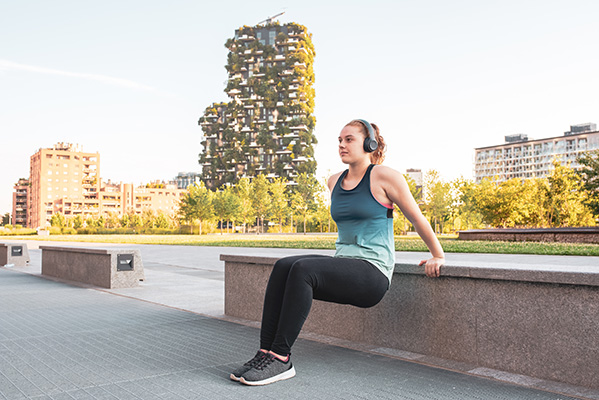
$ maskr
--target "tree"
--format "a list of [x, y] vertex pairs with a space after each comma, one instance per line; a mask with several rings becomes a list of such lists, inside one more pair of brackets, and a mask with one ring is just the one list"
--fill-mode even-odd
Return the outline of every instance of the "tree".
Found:
[[214, 213], [220, 222], [220, 231], [222, 236], [223, 221], [230, 221], [239, 213], [240, 203], [239, 199], [230, 187], [226, 187], [215, 193], [213, 201]]
[[313, 175], [302, 172], [297, 177], [297, 186], [295, 186], [291, 199], [292, 208], [296, 211], [297, 214], [303, 218], [304, 234], [306, 233], [306, 222], [308, 214], [316, 209], [315, 194], [320, 190], [320, 185], [317, 179]]
[[7, 212], [2, 217], [2, 226], [10, 224], [11, 216], [11, 214]]
[[82, 227], [84, 223], [84, 221], [81, 215], [82, 214], [78, 214], [73, 218], [72, 223], [73, 221], [73, 228], [78, 229]]
[[52, 215], [50, 221], [51, 226], [56, 227], [62, 228], [67, 226], [67, 222], [65, 216], [61, 213], [59, 212]]
[[524, 207], [529, 207], [521, 199], [525, 197], [523, 194], [523, 187], [520, 178], [514, 178], [501, 183], [485, 179], [469, 193], [470, 198], [473, 202], [474, 209], [480, 213], [484, 222], [494, 227], [507, 227], [522, 226], [525, 222], [522, 211]]
[[316, 227], [321, 233], [325, 231], [325, 225], [327, 233], [331, 231], [331, 222], [330, 203], [328, 193], [324, 185], [321, 185], [320, 190], [316, 193], [315, 198], [315, 210], [313, 216], [316, 221]]
[[144, 228], [154, 228], [155, 226], [155, 214], [153, 210], [152, 209], [148, 209], [143, 211], [142, 216], [142, 224]]
[[279, 232], [282, 232], [283, 220], [287, 212], [289, 206], [289, 202], [287, 194], [287, 180], [283, 178], [276, 178], [271, 182], [270, 186], [271, 204], [270, 203], [269, 215], [278, 220], [279, 224]]
[[599, 217], [599, 150], [593, 150], [595, 151], [586, 152], [581, 156], [577, 160], [580, 165], [582, 165], [582, 169], [579, 172], [583, 184], [583, 188], [587, 193], [587, 199], [585, 203], [592, 211], [595, 217]]
[[238, 218], [243, 224], [244, 230], [244, 234], [246, 231], [246, 225], [252, 221], [254, 217], [254, 212], [253, 212], [251, 196], [253, 186], [249, 179], [250, 178], [241, 178], [237, 184], [234, 188], [234, 192], [238, 198], [240, 202], [238, 213]]
[[521, 189], [515, 202], [516, 209], [520, 216], [517, 225], [524, 227], [544, 227], [548, 226], [547, 213], [548, 183], [546, 179], [537, 178], [533, 179], [528, 179], [521, 182]]
[[120, 225], [118, 214], [115, 212], [109, 212], [106, 218], [105, 226], [108, 228], [118, 228]]
[[271, 199], [269, 191], [269, 183], [267, 179], [263, 174], [259, 174], [254, 179], [252, 183], [251, 202], [254, 212], [254, 216], [258, 219], [260, 232], [263, 232], [263, 225], [264, 219], [268, 214], [271, 203]]
[[549, 188], [548, 199], [549, 217], [548, 219], [551, 226], [583, 226], [594, 225], [594, 221], [591, 210], [586, 206], [587, 194], [584, 190], [581, 176], [568, 166], [564, 166], [557, 160], [553, 160], [554, 169], [548, 178]]
[[119, 220], [120, 225], [124, 228], [128, 228], [129, 226], [130, 221], [129, 214], [123, 214]]
[[129, 218], [129, 226], [135, 228], [143, 226], [143, 221], [142, 216], [134, 212], [131, 212]]
[[167, 229], [171, 227], [171, 221], [169, 217], [162, 211], [159, 211], [156, 216], [155, 219], [154, 224], [156, 228]]
[[198, 221], [200, 236], [202, 233], [202, 222], [211, 219], [213, 216], [212, 200], [213, 202], [213, 193], [205, 187], [204, 183], [200, 182], [199, 184], [195, 183], [188, 187], [188, 191], [181, 199], [178, 213], [181, 219], [192, 224], [196, 221]]
[[450, 207], [454, 231], [465, 229], [482, 228], [482, 215], [476, 210], [474, 202], [474, 194], [477, 189], [477, 185], [473, 181], [462, 178], [459, 178], [451, 182], [452, 199], [453, 199], [452, 203]]
[[450, 215], [450, 206], [452, 202], [451, 193], [450, 194], [451, 186], [442, 180], [438, 171], [432, 170], [425, 173], [425, 204], [424, 209], [431, 221], [431, 225], [434, 227], [436, 232], [443, 232], [443, 228]]
[[[395, 213], [393, 224], [394, 224], [394, 234], [406, 234], [411, 225], [410, 221], [406, 218], [397, 205], [394, 205], [394, 209]], [[418, 203], [422, 202], [422, 188], [417, 186], [416, 182], [408, 175], [404, 173], [404, 177], [409, 188], [411, 194]]]

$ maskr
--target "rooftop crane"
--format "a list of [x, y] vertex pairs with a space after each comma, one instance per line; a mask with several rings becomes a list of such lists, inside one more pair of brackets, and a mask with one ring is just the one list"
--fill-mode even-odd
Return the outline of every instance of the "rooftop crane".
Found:
[[269, 24], [273, 22], [274, 19], [284, 14], [285, 13], [284, 11], [274, 16], [268, 18], [258, 23], [257, 25], [259, 25], [263, 23]]

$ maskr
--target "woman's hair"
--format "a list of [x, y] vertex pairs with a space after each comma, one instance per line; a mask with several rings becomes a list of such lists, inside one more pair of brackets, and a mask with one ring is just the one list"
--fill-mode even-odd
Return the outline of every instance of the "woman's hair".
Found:
[[[385, 158], [386, 146], [384, 139], [380, 134], [378, 126], [373, 123], [370, 123], [375, 132], [375, 138], [378, 144], [377, 148], [374, 152], [370, 153], [370, 159], [373, 164], [382, 164]], [[358, 127], [364, 136], [365, 138], [369, 137], [368, 129], [363, 123], [357, 120], [350, 121], [346, 126], [351, 126]]]

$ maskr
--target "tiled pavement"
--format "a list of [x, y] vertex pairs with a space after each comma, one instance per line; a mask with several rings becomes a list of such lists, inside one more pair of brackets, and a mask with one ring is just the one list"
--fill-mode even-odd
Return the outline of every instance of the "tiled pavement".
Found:
[[571, 399], [566, 396], [451, 371], [300, 338], [295, 346], [292, 358], [298, 372], [295, 378], [264, 387], [247, 387], [228, 379], [229, 371], [253, 355], [258, 345], [258, 330], [254, 328], [105, 291], [75, 286], [48, 280], [13, 269], [0, 268], [0, 399], [313, 399], [453, 399], [457, 400], [478, 399]]

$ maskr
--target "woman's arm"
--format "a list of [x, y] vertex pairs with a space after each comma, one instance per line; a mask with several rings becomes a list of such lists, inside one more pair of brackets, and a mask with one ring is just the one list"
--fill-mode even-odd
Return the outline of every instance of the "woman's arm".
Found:
[[378, 171], [376, 179], [380, 182], [380, 187], [391, 201], [397, 205], [405, 216], [414, 226], [417, 232], [427, 246], [433, 256], [431, 259], [421, 261], [419, 265], [425, 264], [425, 271], [427, 276], [432, 277], [438, 277], [440, 268], [444, 264], [445, 260], [444, 252], [437, 238], [428, 221], [422, 214], [418, 205], [410, 192], [409, 187], [403, 175], [397, 171], [387, 167], [381, 166], [374, 169]]

